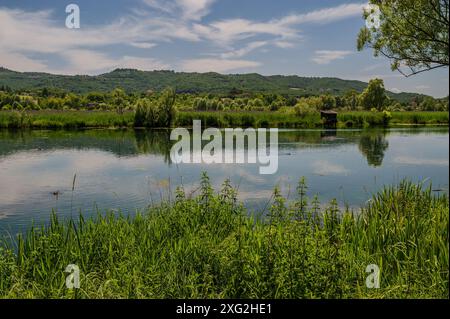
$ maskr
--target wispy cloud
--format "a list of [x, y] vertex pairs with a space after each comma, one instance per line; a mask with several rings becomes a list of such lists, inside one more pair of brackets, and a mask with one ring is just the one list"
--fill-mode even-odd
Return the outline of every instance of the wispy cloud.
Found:
[[351, 4], [343, 4], [335, 7], [325, 8], [317, 10], [302, 14], [293, 14], [285, 17], [277, 21], [278, 24], [287, 25], [293, 25], [309, 23], [325, 24], [352, 17], [356, 16], [361, 15], [366, 4], [362, 3], [353, 3]]
[[294, 42], [282, 41], [283, 40], [279, 41], [274, 41], [274, 45], [280, 48], [285, 49], [292, 48], [296, 45], [295, 44]]
[[66, 66], [54, 71], [53, 73], [74, 74], [97, 74], [117, 68], [126, 68], [137, 69], [145, 71], [149, 71], [165, 69], [169, 69], [170, 65], [156, 59], [131, 56], [124, 56], [117, 58], [110, 57], [103, 53], [87, 50], [74, 50], [63, 53], [63, 57], [69, 62]]
[[221, 57], [224, 59], [235, 58], [239, 58], [246, 55], [255, 50], [264, 46], [268, 44], [268, 42], [266, 41], [258, 41], [254, 42], [251, 42], [247, 45], [244, 47], [240, 49], [221, 54]]
[[130, 45], [134, 47], [145, 49], [149, 49], [154, 47], [158, 45], [154, 43], [144, 42], [131, 42]]
[[210, 7], [216, 0], [144, 0], [144, 3], [153, 8], [158, 10], [172, 15], [180, 17], [186, 20], [200, 20], [210, 12]]
[[[258, 67], [261, 63], [241, 58], [258, 49], [266, 49], [272, 46], [284, 49], [292, 48], [303, 38], [299, 25], [310, 23], [326, 24], [361, 14], [363, 4], [346, 4], [299, 14], [292, 14], [276, 19], [261, 21], [246, 19], [222, 19], [205, 23], [204, 19], [212, 10], [216, 0], [141, 0], [142, 8], [133, 10], [114, 21], [93, 27], [85, 24], [78, 30], [69, 30], [54, 19], [52, 11], [36, 11], [32, 12], [16, 9], [0, 8], [0, 65], [20, 71], [38, 71], [82, 74], [95, 74], [116, 66], [135, 66], [143, 69], [164, 68], [180, 68], [184, 70], [225, 72]], [[180, 62], [170, 64], [151, 55], [153, 48], [178, 41], [183, 42], [201, 43], [207, 50], [202, 55], [214, 55], [214, 59], [197, 58], [194, 53], [189, 57], [184, 56], [179, 58]], [[344, 58], [346, 51], [318, 51], [319, 55], [314, 59], [318, 63], [328, 63], [334, 59]], [[106, 50], [109, 45], [132, 46], [139, 54], [120, 53]], [[55, 58], [63, 63], [54, 64]]]
[[352, 51], [336, 50], [317, 50], [319, 51], [315, 51], [315, 55], [312, 59], [315, 63], [323, 65], [324, 64], [328, 64], [333, 61], [340, 59], [344, 59], [347, 56], [353, 53]]

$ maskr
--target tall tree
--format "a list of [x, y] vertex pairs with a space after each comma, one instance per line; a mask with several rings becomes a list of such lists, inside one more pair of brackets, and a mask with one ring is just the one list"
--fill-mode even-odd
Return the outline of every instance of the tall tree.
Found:
[[368, 87], [362, 92], [360, 97], [361, 101], [361, 105], [366, 109], [370, 109], [375, 108], [380, 111], [382, 110], [387, 97], [385, 93], [385, 89], [383, 80], [379, 79], [373, 79], [369, 81]]
[[448, 67], [449, 63], [449, 0], [370, 0], [370, 9], [366, 9], [363, 17], [373, 25], [361, 29], [358, 38], [357, 47], [360, 51], [367, 47], [373, 49], [375, 56], [382, 55], [390, 59], [392, 70], [397, 70], [406, 76], [410, 76], [422, 72], [437, 68]]
[[174, 89], [172, 88], [168, 88], [164, 90], [160, 99], [160, 113], [161, 121], [164, 127], [171, 127], [175, 119], [177, 112], [176, 106], [175, 105], [176, 97], [176, 93]]

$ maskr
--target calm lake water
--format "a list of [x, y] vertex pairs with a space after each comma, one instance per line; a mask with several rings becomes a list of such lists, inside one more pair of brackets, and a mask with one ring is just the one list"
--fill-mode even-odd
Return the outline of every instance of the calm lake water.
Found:
[[[240, 198], [254, 210], [263, 210], [275, 186], [279, 186], [284, 194], [293, 194], [299, 177], [306, 176], [310, 195], [318, 194], [322, 202], [326, 203], [335, 197], [341, 205], [362, 206], [378, 190], [385, 184], [395, 184], [405, 178], [415, 181], [432, 182], [433, 190], [448, 193], [449, 175], [449, 132], [447, 127], [436, 128], [413, 128], [382, 130], [297, 130], [279, 131], [279, 169], [275, 175], [259, 175], [259, 164], [171, 164], [169, 153], [171, 145], [168, 131], [96, 130], [76, 131], [0, 131], [0, 233], [14, 233], [25, 230], [33, 221], [38, 224], [47, 221], [52, 209], [62, 216], [77, 215], [79, 211], [88, 214], [109, 209], [132, 213], [168, 196], [169, 188], [173, 191], [177, 185], [183, 184], [187, 192], [195, 192], [198, 187], [202, 170], [209, 174], [214, 187], [218, 188], [226, 178], [230, 178], [233, 184], [239, 187]], [[74, 174], [76, 174], [75, 187], [72, 193]]]

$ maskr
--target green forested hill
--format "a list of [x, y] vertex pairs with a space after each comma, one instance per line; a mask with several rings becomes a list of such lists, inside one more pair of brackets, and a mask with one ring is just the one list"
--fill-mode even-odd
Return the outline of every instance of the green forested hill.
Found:
[[[149, 90], [159, 91], [169, 86], [175, 87], [179, 93], [209, 93], [218, 94], [241, 93], [278, 93], [298, 96], [327, 94], [342, 95], [350, 90], [362, 91], [367, 85], [365, 82], [332, 78], [305, 77], [293, 76], [264, 76], [257, 74], [240, 74], [224, 75], [216, 73], [188, 73], [168, 71], [143, 71], [128, 69], [117, 69], [109, 73], [96, 76], [76, 75], [77, 76], [57, 75], [42, 73], [24, 73], [12, 71], [4, 68], [0, 68], [0, 86], [4, 85], [16, 90], [41, 89], [45, 87], [51, 87], [78, 93], [84, 93], [94, 91], [107, 92], [119, 86], [129, 92], [141, 92]], [[403, 93], [397, 94], [389, 93], [390, 96], [402, 102], [410, 100], [419, 94], [409, 93]]]

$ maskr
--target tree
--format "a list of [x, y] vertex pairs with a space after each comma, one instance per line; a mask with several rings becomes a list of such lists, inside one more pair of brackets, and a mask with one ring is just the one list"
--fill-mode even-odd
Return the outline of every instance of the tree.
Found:
[[364, 18], [369, 21], [379, 18], [379, 27], [375, 24], [370, 28], [366, 27], [362, 28], [358, 36], [357, 47], [360, 52], [365, 48], [373, 48], [375, 56], [382, 55], [390, 59], [392, 70], [396, 70], [406, 76], [410, 76], [422, 72], [442, 67], [448, 67], [449, 63], [449, 0], [369, 0], [372, 9], [364, 11]]
[[356, 110], [358, 106], [358, 92], [354, 90], [349, 90], [351, 91], [346, 92], [344, 96], [344, 106], [346, 106], [352, 110]]
[[319, 112], [312, 105], [308, 103], [306, 99], [300, 99], [299, 101], [294, 108], [295, 112], [295, 113], [298, 117], [303, 118], [307, 116], [316, 114]]
[[116, 110], [119, 114], [123, 114], [123, 110], [124, 110], [128, 103], [127, 101], [127, 97], [126, 93], [123, 89], [119, 88], [117, 88], [113, 90], [111, 94], [112, 98], [112, 103]]
[[329, 95], [325, 95], [321, 96], [323, 107], [321, 107], [325, 110], [330, 110], [336, 107], [336, 100], [333, 96]]
[[427, 111], [435, 111], [437, 107], [437, 104], [434, 98], [430, 97], [425, 97], [419, 106], [420, 110]]
[[367, 87], [360, 96], [361, 105], [368, 110], [375, 108], [380, 111], [383, 109], [383, 106], [387, 98], [385, 91], [384, 84], [383, 80], [379, 79], [371, 79]]
[[176, 97], [176, 91], [172, 88], [168, 88], [164, 90], [160, 99], [159, 107], [160, 109], [160, 124], [164, 127], [171, 127], [176, 116], [177, 112], [175, 105]]
[[158, 106], [153, 103], [147, 98], [142, 98], [137, 101], [135, 106], [134, 127], [159, 127], [159, 110]]

